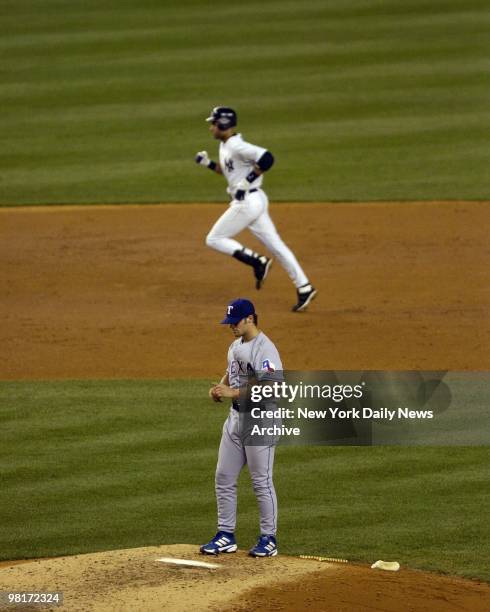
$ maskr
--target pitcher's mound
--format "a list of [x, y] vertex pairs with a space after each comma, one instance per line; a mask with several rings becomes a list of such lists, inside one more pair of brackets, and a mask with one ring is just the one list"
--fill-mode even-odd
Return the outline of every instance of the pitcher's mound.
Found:
[[[328, 563], [281, 555], [268, 559], [252, 559], [244, 552], [213, 557], [199, 555], [197, 545], [166, 545], [164, 546], [113, 551], [2, 565], [0, 569], [0, 591], [62, 591], [64, 595], [63, 610], [135, 611], [244, 610], [278, 610], [347, 611], [365, 609], [390, 611], [407, 610], [419, 611], [486, 610], [490, 599], [490, 585], [402, 569], [398, 573], [380, 571], [357, 565]], [[161, 557], [214, 563], [219, 566], [211, 568], [160, 562]]]

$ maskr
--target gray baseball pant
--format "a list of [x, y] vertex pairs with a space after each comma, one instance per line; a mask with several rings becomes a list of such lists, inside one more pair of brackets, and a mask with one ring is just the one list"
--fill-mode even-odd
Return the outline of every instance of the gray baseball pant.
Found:
[[237, 504], [237, 481], [242, 468], [247, 464], [249, 469], [255, 494], [258, 502], [260, 519], [260, 530], [262, 535], [276, 535], [277, 525], [277, 498], [272, 478], [275, 446], [244, 446], [239, 431], [239, 412], [230, 408], [230, 413], [224, 424], [219, 451], [216, 473], [215, 484], [218, 512], [218, 530], [233, 533], [236, 526]]

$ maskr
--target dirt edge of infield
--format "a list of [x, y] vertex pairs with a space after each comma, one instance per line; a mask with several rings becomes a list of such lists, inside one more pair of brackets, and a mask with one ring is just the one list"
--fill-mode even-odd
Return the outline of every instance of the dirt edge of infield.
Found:
[[[475, 611], [485, 610], [490, 596], [490, 584], [402, 568], [399, 572], [383, 572], [364, 565], [325, 562], [284, 555], [269, 559], [252, 559], [243, 551], [210, 559], [199, 554], [197, 545], [175, 544], [26, 561], [3, 562], [0, 566], [0, 591], [60, 591], [64, 593], [63, 610], [145, 609], [149, 611], [165, 609], [175, 611], [192, 608], [234, 611], [256, 609], [290, 611], [309, 608], [321, 610], [343, 610], [358, 609], [361, 604], [367, 608], [395, 611], [407, 609], [441, 611], [463, 609]], [[181, 566], [158, 562], [161, 557], [198, 561], [210, 561], [219, 565], [216, 569]]]

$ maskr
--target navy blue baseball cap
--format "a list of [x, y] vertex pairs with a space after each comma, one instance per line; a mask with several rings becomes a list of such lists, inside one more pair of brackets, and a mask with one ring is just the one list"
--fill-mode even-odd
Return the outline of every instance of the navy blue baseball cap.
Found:
[[239, 298], [229, 303], [227, 307], [227, 314], [225, 318], [220, 324], [237, 324], [243, 319], [251, 315], [255, 314], [255, 309], [253, 303], [248, 300], [243, 298]]

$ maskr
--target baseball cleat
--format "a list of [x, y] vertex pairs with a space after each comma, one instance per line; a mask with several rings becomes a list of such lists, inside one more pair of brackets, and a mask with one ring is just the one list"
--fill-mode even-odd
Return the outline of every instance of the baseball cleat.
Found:
[[220, 553], [232, 553], [237, 551], [237, 546], [234, 534], [232, 533], [222, 531], [218, 531], [211, 541], [201, 546], [199, 551], [203, 554], [216, 555]]
[[261, 535], [258, 540], [257, 544], [249, 551], [249, 555], [255, 557], [269, 557], [276, 556], [278, 553], [277, 545], [275, 536], [269, 535]]
[[259, 259], [259, 263], [254, 267], [254, 271], [256, 280], [256, 289], [259, 290], [262, 286], [269, 272], [271, 266], [273, 262], [273, 258], [268, 258], [265, 256], [261, 256]]
[[292, 307], [292, 311], [297, 312], [304, 311], [315, 297], [317, 295], [317, 291], [312, 285], [308, 284], [303, 287], [298, 289], [297, 292], [298, 303]]

